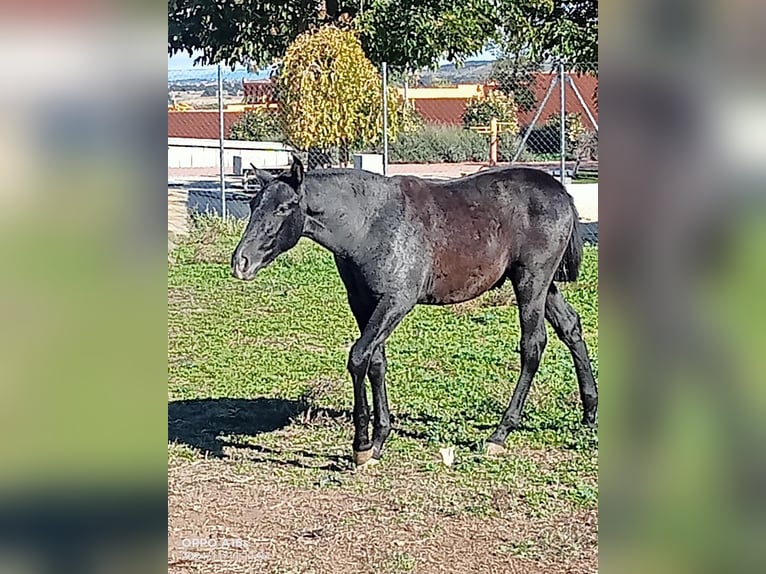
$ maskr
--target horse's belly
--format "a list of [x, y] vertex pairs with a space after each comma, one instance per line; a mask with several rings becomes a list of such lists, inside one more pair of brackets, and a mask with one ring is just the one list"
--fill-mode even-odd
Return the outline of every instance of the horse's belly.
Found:
[[504, 277], [506, 270], [506, 261], [502, 257], [482, 259], [469, 258], [464, 257], [441, 257], [435, 260], [427, 283], [425, 296], [423, 302], [431, 304], [449, 304], [462, 302], [475, 298], [498, 284]]

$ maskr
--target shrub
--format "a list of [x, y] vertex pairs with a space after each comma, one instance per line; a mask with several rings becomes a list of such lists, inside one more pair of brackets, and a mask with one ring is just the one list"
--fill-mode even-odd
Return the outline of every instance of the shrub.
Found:
[[[280, 112], [290, 143], [304, 149], [314, 148], [323, 150], [338, 147], [344, 157], [351, 148], [379, 140], [382, 129], [382, 81], [377, 69], [365, 55], [358, 37], [354, 32], [328, 26], [300, 34], [288, 48], [282, 62], [277, 84]], [[389, 88], [389, 100], [394, 111], [400, 108], [395, 88]], [[391, 113], [388, 124], [393, 135], [398, 130], [397, 113]]]
[[[580, 113], [567, 113], [565, 121], [566, 153], [567, 159], [575, 159], [579, 139], [586, 131]], [[549, 130], [550, 134], [548, 138], [556, 142], [554, 151], [558, 152], [560, 149], [560, 115], [550, 116], [543, 128]]]
[[578, 136], [574, 150], [575, 159], [582, 161], [598, 160], [598, 133], [593, 131], [585, 131]]
[[285, 138], [278, 113], [274, 110], [263, 108], [258, 108], [245, 111], [239, 121], [232, 125], [230, 132], [231, 139], [249, 141], [261, 141], [284, 142]]
[[501, 125], [500, 131], [506, 133], [517, 134], [519, 130], [518, 121], [518, 107], [512, 98], [499, 91], [492, 91], [486, 96], [478, 96], [471, 99], [467, 105], [463, 115], [463, 123], [465, 127], [488, 126], [492, 117], [506, 125]]
[[389, 158], [392, 163], [432, 163], [447, 162], [452, 163], [470, 161], [488, 161], [488, 137], [473, 131], [455, 126], [447, 126], [425, 125], [419, 129], [401, 133], [390, 143]]

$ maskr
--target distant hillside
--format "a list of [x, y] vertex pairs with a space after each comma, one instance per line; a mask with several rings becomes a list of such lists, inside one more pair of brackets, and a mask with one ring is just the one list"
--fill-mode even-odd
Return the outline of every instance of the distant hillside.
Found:
[[[417, 74], [418, 85], [425, 86], [483, 83], [489, 79], [494, 61], [471, 61], [458, 68], [453, 64], [444, 65], [435, 71], [426, 69]], [[205, 67], [180, 70], [168, 70], [168, 85], [169, 91], [179, 92], [200, 91], [217, 85], [217, 70], [213, 67]], [[225, 67], [223, 71], [223, 82], [227, 90], [241, 89], [243, 79], [253, 80], [268, 78], [270, 73], [268, 69], [254, 73], [244, 69], [238, 69], [233, 71]]]
[[418, 74], [418, 84], [425, 87], [443, 84], [463, 84], [482, 83], [488, 80], [492, 71], [493, 61], [474, 61], [466, 63], [458, 68], [453, 64], [442, 65], [437, 71], [424, 71]]

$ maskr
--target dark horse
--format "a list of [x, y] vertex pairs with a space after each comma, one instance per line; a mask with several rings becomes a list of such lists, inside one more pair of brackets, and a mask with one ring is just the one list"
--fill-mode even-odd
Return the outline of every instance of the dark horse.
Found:
[[[305, 175], [300, 159], [295, 158], [290, 170], [278, 176], [257, 172], [263, 188], [252, 199], [250, 220], [232, 258], [232, 273], [237, 279], [250, 280], [279, 255], [293, 247], [305, 235], [332, 252], [361, 334], [351, 349], [347, 366], [354, 384], [354, 459], [357, 465], [378, 461], [391, 428], [385, 381], [386, 361], [385, 342], [400, 321], [418, 304], [446, 305], [472, 299], [510, 279], [515, 291], [521, 323], [521, 370], [516, 388], [499, 425], [488, 440], [488, 453], [501, 452], [508, 433], [518, 426], [526, 398], [546, 343], [545, 318], [569, 349], [573, 358], [583, 407], [583, 425], [596, 425], [597, 391], [577, 312], [566, 302], [553, 281], [576, 281], [582, 257], [582, 241], [578, 232], [578, 217], [572, 198], [558, 181], [543, 171], [521, 168], [492, 169], [445, 183], [403, 176], [389, 178], [358, 170], [331, 169]], [[369, 415], [364, 376], [369, 377], [373, 401], [373, 441], [368, 436]]]

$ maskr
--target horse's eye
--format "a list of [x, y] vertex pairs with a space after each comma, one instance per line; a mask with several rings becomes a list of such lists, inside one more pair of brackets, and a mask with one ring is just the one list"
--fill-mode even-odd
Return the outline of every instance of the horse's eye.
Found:
[[285, 215], [290, 211], [290, 207], [287, 205], [283, 204], [278, 206], [275, 210], [276, 215]]

